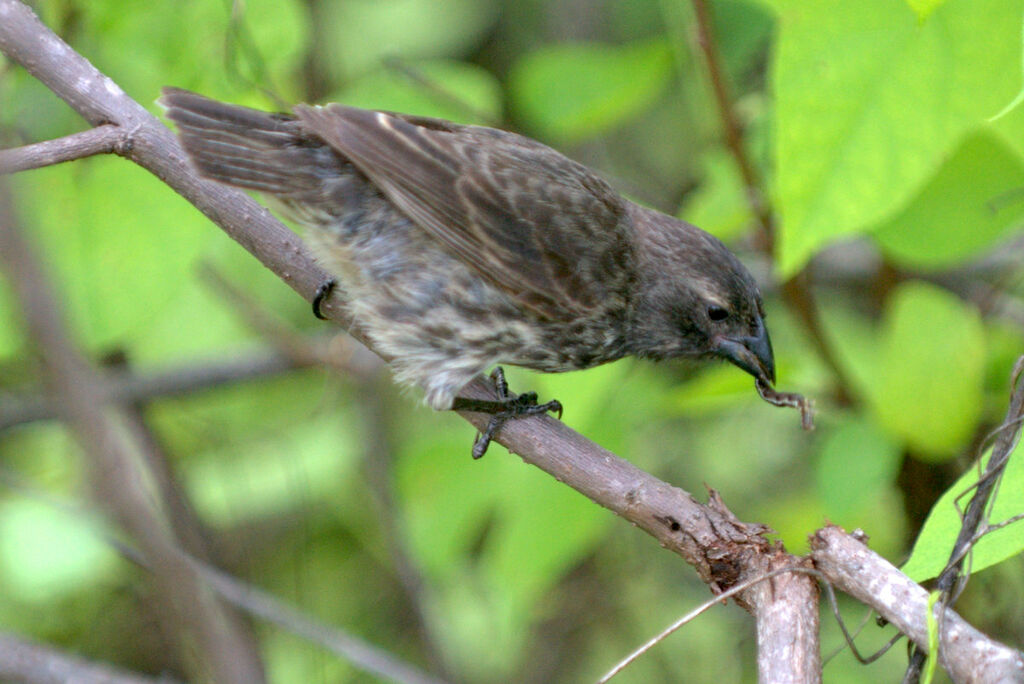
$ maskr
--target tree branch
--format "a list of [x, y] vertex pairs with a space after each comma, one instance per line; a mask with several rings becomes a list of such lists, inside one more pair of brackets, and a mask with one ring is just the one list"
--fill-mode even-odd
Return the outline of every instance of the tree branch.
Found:
[[71, 682], [78, 684], [171, 684], [175, 681], [165, 676], [153, 678], [127, 672], [105, 664], [100, 664], [7, 634], [0, 633], [0, 679], [7, 681], [22, 681], [37, 684], [64, 684]]
[[[126, 132], [126, 141], [112, 150], [149, 170], [192, 203], [308, 301], [328, 275], [315, 265], [300, 240], [243, 192], [199, 179], [186, 163], [184, 153], [168, 129], [50, 31], [20, 1], [0, 0], [0, 50], [22, 65], [94, 125], [114, 124]], [[797, 562], [763, 540], [764, 525], [741, 523], [713, 492], [708, 505], [699, 504], [691, 494], [663, 482], [580, 435], [548, 415], [506, 423], [496, 439], [524, 459], [651, 534], [662, 546], [685, 558], [716, 591], [785, 563]], [[134, 468], [101, 412], [102, 400], [90, 371], [75, 355], [61, 328], [37, 331], [41, 349], [51, 356], [51, 381], [57, 386], [68, 415], [103, 476], [109, 478], [106, 491], [122, 505], [122, 523], [137, 535], [147, 559], [159, 566], [167, 565], [164, 580], [181, 583], [166, 590], [182, 592], [188, 604], [202, 603], [205, 593], [192, 572], [181, 572], [183, 560], [168, 540], [139, 488]], [[760, 644], [768, 649], [775, 642], [783, 652], [786, 645], [772, 637], [784, 626], [799, 642], [800, 659], [777, 662], [772, 675], [783, 679], [782, 672], [804, 672], [813, 663], [806, 655], [816, 650], [817, 618], [802, 611], [780, 611], [777, 602], [786, 595], [811, 606], [815, 599], [813, 586], [781, 579], [743, 591], [739, 602], [758, 617]], [[27, 317], [44, 327], [60, 324], [47, 308], [53, 304], [39, 275], [30, 273], [19, 290]], [[830, 569], [840, 586], [857, 587], [827, 550], [831, 527], [816, 536], [815, 561]], [[335, 302], [326, 302], [321, 310], [365, 343], [366, 339]], [[480, 377], [463, 389], [464, 397], [495, 399], [494, 389]], [[463, 412], [463, 418], [482, 430], [489, 416]], [[245, 679], [225, 663], [220, 681]], [[918, 624], [894, 616], [891, 622], [917, 630]], [[854, 595], [869, 603], [880, 598], [869, 592]], [[891, 614], [906, 606], [897, 604], [885, 607]], [[862, 566], [852, 565], [854, 576], [862, 577]], [[12, 281], [27, 275], [12, 269]], [[905, 592], [925, 592], [911, 583]], [[1016, 652], [1000, 647], [1009, 659]], [[957, 625], [960, 635], [969, 627]], [[42, 295], [34, 291], [40, 281]]]
[[0, 150], [0, 175], [47, 166], [94, 155], [113, 152], [127, 141], [124, 129], [113, 125], [101, 125], [91, 129], [64, 137], [11, 149]]
[[[818, 570], [836, 587], [871, 607], [909, 638], [921, 649], [928, 650], [927, 608], [928, 592], [866, 546], [863, 533], [848, 534], [837, 526], [827, 526], [811, 537], [812, 558]], [[939, 661], [955, 682], [1024, 682], [1024, 654], [994, 641], [971, 626], [951, 609], [936, 605], [935, 610], [940, 628]]]

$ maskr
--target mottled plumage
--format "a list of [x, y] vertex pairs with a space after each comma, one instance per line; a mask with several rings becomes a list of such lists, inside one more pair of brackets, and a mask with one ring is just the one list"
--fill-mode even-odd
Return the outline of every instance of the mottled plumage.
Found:
[[315, 255], [338, 280], [348, 307], [378, 349], [390, 356], [398, 380], [423, 387], [428, 403], [436, 409], [450, 409], [458, 392], [470, 379], [500, 362], [553, 373], [586, 368], [631, 354], [656, 359], [721, 356], [768, 384], [774, 381], [774, 363], [758, 289], [749, 272], [720, 241], [693, 226], [625, 200], [595, 173], [540, 143], [509, 132], [427, 118], [365, 110], [334, 104], [323, 107], [298, 105], [290, 115], [270, 114], [214, 101], [185, 91], [167, 88], [162, 99], [192, 161], [202, 176], [263, 192], [306, 228]]

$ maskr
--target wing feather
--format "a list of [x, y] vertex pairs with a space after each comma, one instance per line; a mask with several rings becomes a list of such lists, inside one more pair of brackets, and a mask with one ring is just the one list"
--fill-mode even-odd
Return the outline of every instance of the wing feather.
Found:
[[622, 264], [631, 252], [623, 200], [598, 176], [547, 147], [512, 133], [418, 117], [407, 117], [337, 105], [322, 107], [298, 106], [294, 112], [301, 123], [351, 162], [412, 220], [464, 262], [543, 317], [566, 319], [595, 311], [622, 289], [623, 274], [606, 269], [608, 264]]

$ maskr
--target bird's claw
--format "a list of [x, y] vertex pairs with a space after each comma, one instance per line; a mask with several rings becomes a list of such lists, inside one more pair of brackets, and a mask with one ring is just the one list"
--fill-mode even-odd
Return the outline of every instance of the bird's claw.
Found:
[[505, 403], [505, 409], [492, 415], [485, 429], [478, 436], [474, 442], [472, 450], [472, 455], [475, 460], [483, 456], [497, 432], [507, 421], [524, 417], [554, 412], [560, 420], [564, 408], [558, 400], [552, 400], [543, 404], [538, 404], [538, 396], [536, 392], [528, 392], [518, 395], [514, 395], [509, 391], [502, 367], [498, 367], [491, 373], [491, 378], [501, 401]]
[[337, 283], [334, 278], [329, 278], [320, 283], [314, 295], [312, 302], [312, 307], [313, 313], [318, 319], [325, 320], [328, 318], [322, 314], [321, 307], [324, 301], [329, 297]]

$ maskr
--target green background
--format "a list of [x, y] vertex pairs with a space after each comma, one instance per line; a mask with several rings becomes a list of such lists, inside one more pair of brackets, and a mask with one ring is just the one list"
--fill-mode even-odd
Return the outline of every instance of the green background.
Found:
[[[867, 531], [873, 548], [898, 564], [906, 559], [932, 506], [965, 473], [1006, 409], [1010, 368], [1024, 349], [1021, 220], [1024, 215], [1024, 108], [1011, 106], [1022, 86], [1021, 2], [1008, 0], [712, 2], [716, 45], [779, 233], [773, 254], [763, 253], [733, 158], [725, 146], [689, 2], [553, 0], [267, 0], [128, 3], [60, 0], [38, 7], [46, 23], [154, 114], [160, 86], [172, 85], [271, 110], [296, 101], [332, 101], [506, 127], [533, 136], [597, 169], [630, 198], [687, 219], [727, 241], [762, 280], [781, 387], [816, 399], [818, 430], [801, 432], [797, 413], [760, 402], [747, 375], [732, 367], [625, 362], [557, 377], [510, 370], [511, 387], [562, 400], [565, 423], [659, 477], [701, 495], [706, 484], [718, 490], [740, 519], [768, 523], [792, 552], [805, 552], [807, 535], [826, 521]], [[590, 682], [671, 620], [709, 597], [693, 571], [630, 526], [496, 446], [480, 463], [469, 460], [473, 430], [456, 416], [435, 414], [389, 382], [386, 369], [359, 377], [308, 368], [149, 403], [144, 413], [227, 570], [422, 667], [441, 662], [454, 680]], [[120, 158], [95, 158], [19, 174], [11, 181], [21, 222], [42, 254], [76, 340], [96, 363], [120, 354], [140, 375], [231, 360], [271, 346], [198, 271], [209, 264], [266, 310], [311, 339], [340, 332], [312, 318], [306, 304], [159, 180]], [[8, 486], [0, 490], [0, 626], [36, 639], [145, 672], [182, 672], [147, 613], [144, 575], [103, 541], [109, 527], [90, 505], [81, 453], [58, 422], [40, 421], [0, 430], [0, 466]], [[733, 605], [716, 607], [632, 666], [617, 681], [752, 682], [756, 680], [753, 621]], [[1020, 523], [978, 547], [974, 577], [959, 607], [979, 628], [1019, 648], [1024, 642]], [[0, 118], [6, 147], [58, 137], [85, 128], [73, 112], [19, 68], [8, 63], [0, 74]], [[372, 681], [349, 666], [275, 627], [255, 627], [272, 681]], [[38, 370], [5, 282], [0, 283], [0, 409], [39, 394]], [[778, 287], [801, 270], [809, 281], [842, 379], [830, 369]], [[935, 575], [944, 561], [957, 522], [948, 496], [937, 507], [912, 567], [918, 580]], [[866, 671], [844, 651], [825, 670], [826, 682], [898, 679], [905, 656], [899, 647]], [[1022, 512], [1024, 468], [1007, 474], [993, 521]], [[869, 651], [892, 634], [868, 623], [860, 650]], [[824, 650], [841, 644], [836, 626], [824, 618]], [[856, 625], [864, 610], [844, 602], [845, 617]]]

